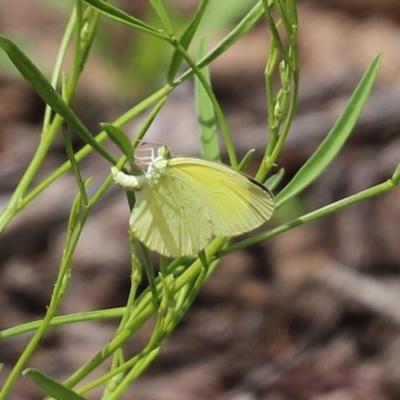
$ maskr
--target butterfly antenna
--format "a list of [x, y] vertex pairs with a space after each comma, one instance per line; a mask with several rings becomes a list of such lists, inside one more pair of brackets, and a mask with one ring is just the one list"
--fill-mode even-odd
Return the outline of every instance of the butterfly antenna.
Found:
[[144, 164], [149, 164], [154, 158], [154, 149], [152, 148], [137, 148], [135, 154], [135, 159], [136, 159]]

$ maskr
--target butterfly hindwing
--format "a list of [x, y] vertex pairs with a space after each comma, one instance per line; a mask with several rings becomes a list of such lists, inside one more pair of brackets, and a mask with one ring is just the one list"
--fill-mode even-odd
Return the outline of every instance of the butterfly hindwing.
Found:
[[130, 226], [134, 234], [149, 248], [167, 256], [175, 257], [195, 254], [207, 245], [212, 235], [212, 228], [208, 211], [206, 206], [180, 178], [176, 176], [175, 171], [169, 171], [166, 175], [162, 176], [155, 185], [147, 184], [137, 194], [137, 201], [130, 217]]

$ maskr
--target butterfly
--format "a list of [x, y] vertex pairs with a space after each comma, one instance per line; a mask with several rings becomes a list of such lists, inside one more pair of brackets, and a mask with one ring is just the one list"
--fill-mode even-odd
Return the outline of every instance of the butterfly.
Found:
[[128, 175], [112, 166], [112, 175], [115, 183], [127, 190], [136, 190], [136, 202], [132, 210], [129, 226], [136, 238], [149, 248], [165, 256], [176, 257], [194, 255], [206, 247], [214, 236], [232, 237], [254, 230], [269, 220], [274, 210], [274, 199], [270, 191], [263, 185], [246, 175], [220, 163], [192, 157], [172, 157], [168, 147], [161, 146], [157, 155], [152, 157], [146, 171], [141, 175]]

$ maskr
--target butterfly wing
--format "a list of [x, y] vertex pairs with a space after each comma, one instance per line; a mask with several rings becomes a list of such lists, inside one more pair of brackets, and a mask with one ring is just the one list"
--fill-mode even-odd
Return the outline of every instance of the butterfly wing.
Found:
[[136, 203], [132, 211], [130, 222], [131, 229], [139, 240], [152, 250], [166, 256], [177, 257], [196, 254], [207, 245], [212, 236], [212, 230], [211, 219], [206, 205], [191, 188], [193, 185], [182, 179], [179, 170], [168, 168], [156, 183], [148, 181], [137, 194]]
[[202, 200], [207, 206], [212, 225], [212, 233], [216, 236], [236, 236], [254, 229], [260, 226], [270, 218], [274, 210], [274, 202], [272, 194], [262, 185], [243, 174], [225, 165], [205, 160], [179, 157], [171, 159], [169, 169], [178, 170], [182, 181], [191, 183], [191, 191], [198, 193], [198, 198]]

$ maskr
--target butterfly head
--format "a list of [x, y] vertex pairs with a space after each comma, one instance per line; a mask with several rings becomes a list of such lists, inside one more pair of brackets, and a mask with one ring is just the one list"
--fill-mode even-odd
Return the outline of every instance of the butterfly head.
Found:
[[164, 175], [167, 168], [169, 164], [169, 160], [172, 158], [170, 151], [166, 146], [162, 146], [158, 151], [158, 155], [153, 159], [149, 165], [146, 173], [146, 177], [151, 181], [155, 183]]

